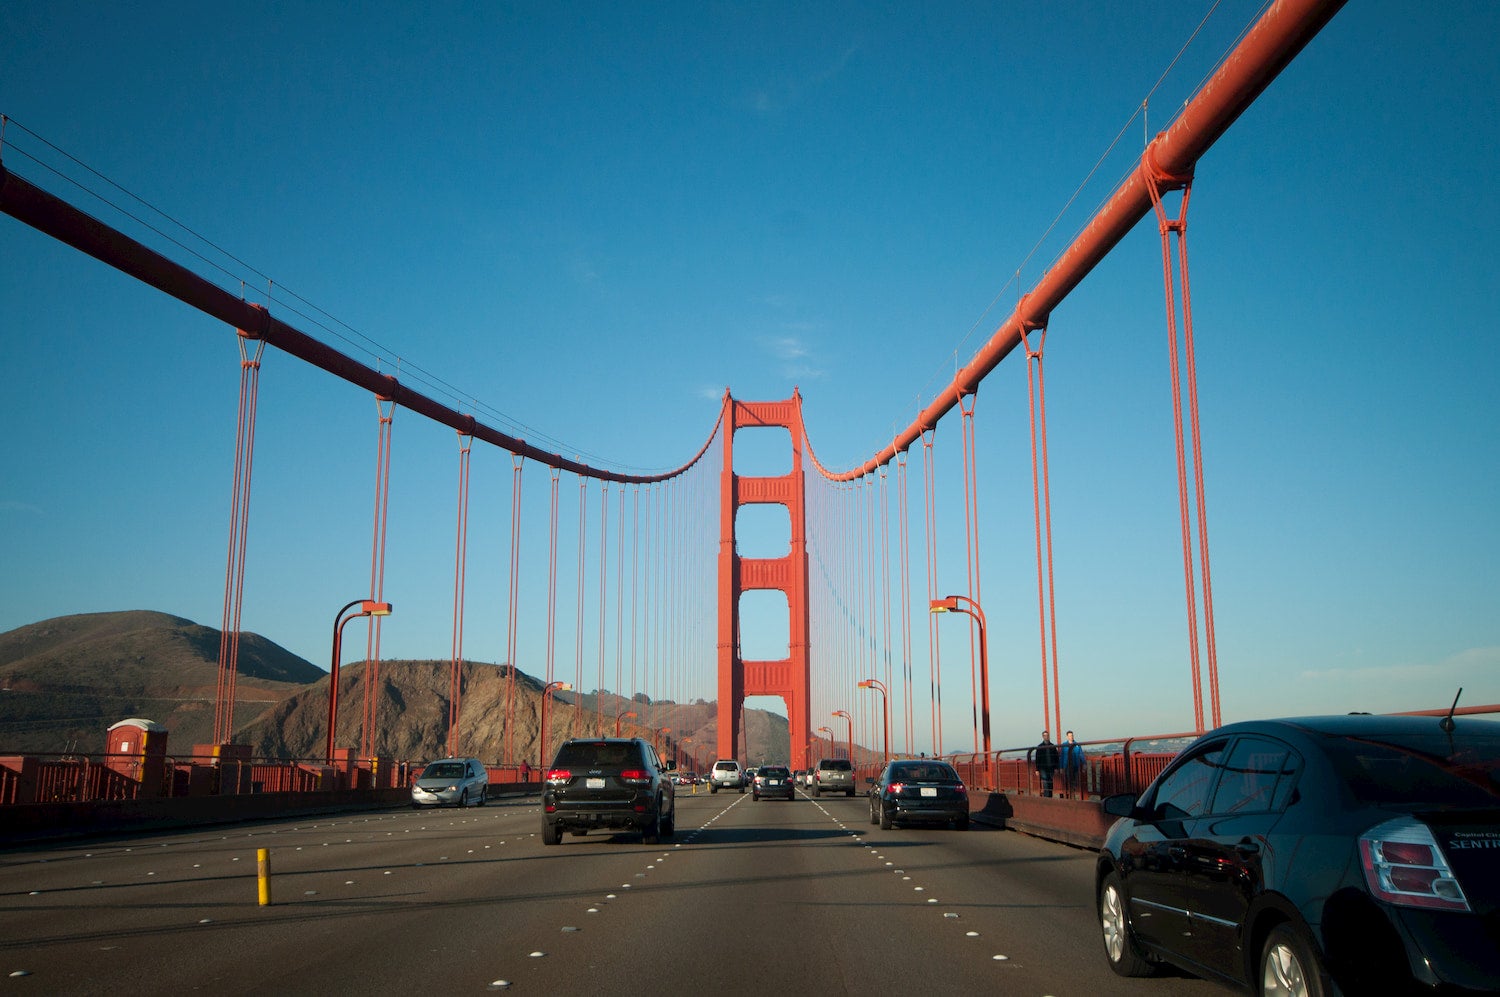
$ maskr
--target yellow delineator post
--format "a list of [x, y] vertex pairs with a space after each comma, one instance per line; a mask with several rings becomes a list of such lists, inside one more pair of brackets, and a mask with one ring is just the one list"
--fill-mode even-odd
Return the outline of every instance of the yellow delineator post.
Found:
[[269, 849], [260, 847], [257, 851], [258, 890], [259, 906], [266, 906], [271, 904], [270, 874], [270, 866]]

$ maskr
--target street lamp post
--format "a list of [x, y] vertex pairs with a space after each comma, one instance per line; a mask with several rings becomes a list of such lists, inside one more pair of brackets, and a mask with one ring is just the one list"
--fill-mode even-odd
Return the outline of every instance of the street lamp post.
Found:
[[[327, 740], [325, 756], [327, 764], [332, 765], [334, 758], [335, 735], [338, 699], [342, 627], [351, 619], [363, 617], [391, 615], [393, 607], [391, 603], [357, 598], [341, 608], [336, 616], [333, 630], [332, 659], [330, 671], [329, 714]], [[358, 606], [360, 612], [348, 612]]]
[[890, 761], [890, 724], [888, 694], [888, 690], [885, 684], [874, 678], [863, 680], [857, 683], [858, 687], [868, 689], [874, 689], [880, 692], [882, 696], [884, 748], [884, 758], [887, 765]]
[[965, 596], [952, 595], [930, 601], [930, 613], [958, 612], [969, 616], [977, 621], [979, 632], [980, 687], [982, 698], [982, 733], [985, 773], [988, 787], [993, 787], [991, 764], [991, 743], [989, 689], [987, 659], [987, 636], [985, 615], [977, 602]]
[[853, 764], [852, 737], [853, 726], [851, 714], [845, 710], [832, 711], [832, 716], [836, 716], [843, 717], [848, 724], [848, 752], [847, 756], [852, 765]]
[[548, 682], [544, 687], [542, 696], [539, 744], [539, 764], [538, 768], [544, 780], [548, 763], [547, 752], [547, 729], [548, 705], [553, 693], [557, 691], [569, 691], [573, 688], [570, 683], [559, 681]]
[[615, 720], [615, 737], [621, 737], [621, 722], [622, 718], [636, 718], [638, 714], [634, 711], [625, 711], [616, 715]]

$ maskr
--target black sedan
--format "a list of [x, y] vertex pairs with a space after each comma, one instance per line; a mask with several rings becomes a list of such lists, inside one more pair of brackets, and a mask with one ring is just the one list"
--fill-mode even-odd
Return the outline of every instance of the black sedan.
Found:
[[952, 766], [943, 761], [920, 759], [890, 761], [869, 791], [870, 809], [870, 822], [888, 830], [894, 826], [915, 823], [950, 823], [961, 831], [967, 829], [970, 820], [969, 799], [966, 787]]
[[787, 800], [794, 800], [794, 780], [788, 767], [777, 765], [766, 765], [758, 768], [752, 784], [753, 799], [757, 801], [763, 798], [781, 797]]
[[1106, 956], [1115, 972], [1125, 976], [1151, 975], [1161, 961], [1265, 995], [1500, 993], [1500, 723], [1476, 719], [1352, 715], [1238, 723], [1208, 733], [1186, 748], [1140, 797], [1109, 797], [1104, 810], [1119, 817], [1098, 856], [1096, 897]]

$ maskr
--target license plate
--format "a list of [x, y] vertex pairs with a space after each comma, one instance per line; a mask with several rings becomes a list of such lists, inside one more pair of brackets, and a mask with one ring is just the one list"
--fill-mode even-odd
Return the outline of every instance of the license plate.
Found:
[[925, 797], [935, 797], [939, 794], [935, 787], [920, 787], [920, 796]]
[[773, 786], [780, 785], [780, 780], [772, 779], [768, 781], [768, 785]]
[[601, 789], [605, 788], [605, 778], [586, 778], [586, 789]]

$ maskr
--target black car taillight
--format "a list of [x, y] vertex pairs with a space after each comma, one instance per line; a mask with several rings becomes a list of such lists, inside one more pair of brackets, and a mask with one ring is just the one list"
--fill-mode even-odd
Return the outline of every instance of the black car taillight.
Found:
[[1358, 840], [1367, 885], [1376, 898], [1397, 905], [1468, 912], [1471, 907], [1428, 826], [1412, 818], [1399, 818], [1379, 825], [1362, 834]]
[[620, 772], [619, 777], [622, 781], [633, 784], [642, 784], [650, 782], [650, 773], [645, 770], [627, 769]]
[[568, 782], [572, 779], [572, 774], [570, 770], [561, 768], [547, 770], [546, 781], [553, 784], [560, 784]]

